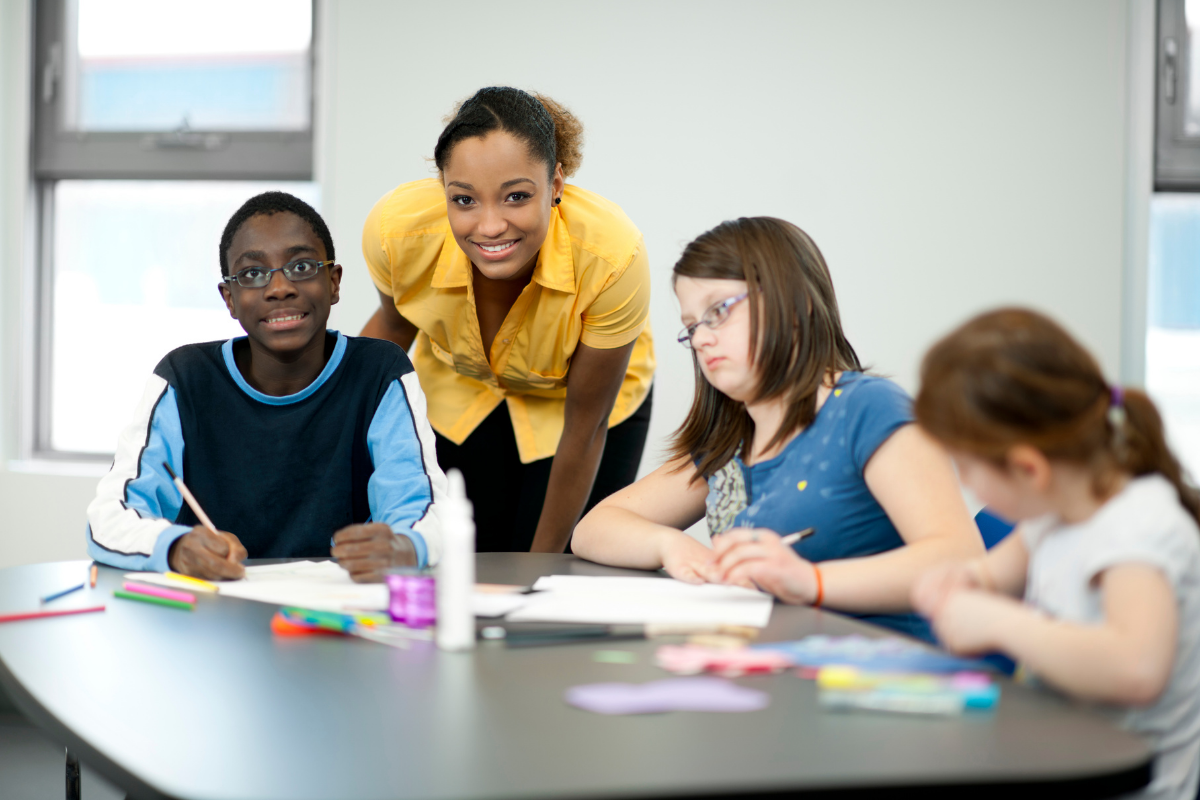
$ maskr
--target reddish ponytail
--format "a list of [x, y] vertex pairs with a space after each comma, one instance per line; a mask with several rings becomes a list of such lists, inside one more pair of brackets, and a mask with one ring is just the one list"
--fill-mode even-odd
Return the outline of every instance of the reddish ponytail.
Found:
[[945, 445], [1002, 464], [1010, 448], [1018, 444], [1032, 445], [1051, 459], [1086, 465], [1092, 470], [1096, 495], [1107, 497], [1118, 474], [1161, 474], [1176, 488], [1181, 504], [1200, 524], [1200, 494], [1187, 480], [1179, 462], [1167, 445], [1161, 417], [1149, 397], [1141, 390], [1109, 388], [1095, 359], [1061, 327], [1041, 314], [1023, 309], [1002, 309], [978, 316], [936, 343], [923, 360], [920, 391], [914, 404], [918, 423]]

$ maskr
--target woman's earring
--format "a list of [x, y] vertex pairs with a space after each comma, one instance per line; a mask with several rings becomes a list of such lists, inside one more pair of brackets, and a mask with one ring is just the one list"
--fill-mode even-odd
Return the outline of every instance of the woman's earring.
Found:
[[556, 198], [554, 202], [556, 206], [562, 203], [562, 198], [561, 196]]

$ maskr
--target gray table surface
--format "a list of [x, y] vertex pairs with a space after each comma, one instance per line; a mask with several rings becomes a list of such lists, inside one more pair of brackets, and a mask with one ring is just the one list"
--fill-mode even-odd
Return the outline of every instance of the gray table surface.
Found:
[[[429, 645], [400, 650], [351, 637], [276, 638], [268, 631], [274, 605], [203, 595], [194, 613], [114, 599], [122, 571], [104, 568], [98, 585], [53, 603], [54, 608], [107, 604], [106, 613], [0, 624], [0, 679], [25, 715], [135, 797], [223, 800], [238, 798], [609, 798], [835, 794], [840, 797], [901, 786], [943, 796], [1002, 794], [1034, 790], [1055, 796], [1104, 796], [1144, 784], [1151, 755], [1145, 742], [1112, 726], [1102, 716], [1055, 697], [1005, 683], [999, 709], [992, 714], [945, 719], [821, 712], [813, 683], [790, 674], [737, 680], [770, 693], [771, 705], [762, 711], [736, 714], [694, 713], [609, 717], [566, 706], [562, 693], [572, 685], [603, 681], [643, 682], [667, 676], [652, 663], [657, 641], [511, 649], [489, 641], [470, 654], [442, 653]], [[601, 567], [566, 555], [486, 554], [478, 556], [478, 581], [527, 584], [544, 574], [647, 574]], [[0, 614], [37, 607], [37, 597], [81, 581], [89, 562], [59, 562], [0, 570]], [[761, 640], [789, 640], [810, 634], [887, 633], [828, 612], [777, 605]], [[592, 654], [601, 648], [629, 650], [638, 656], [633, 665], [596, 663]]]

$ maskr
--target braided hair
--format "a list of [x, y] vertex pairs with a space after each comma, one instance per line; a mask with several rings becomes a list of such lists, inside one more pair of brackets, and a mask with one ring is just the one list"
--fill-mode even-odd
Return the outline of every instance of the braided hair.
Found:
[[532, 157], [546, 164], [552, 179], [556, 165], [561, 164], [564, 176], [572, 176], [578, 169], [582, 159], [583, 128], [577, 118], [555, 101], [543, 95], [530, 93], [511, 87], [487, 87], [481, 89], [454, 109], [437, 141], [434, 151], [434, 160], [439, 172], [444, 170], [454, 146], [464, 139], [482, 137], [493, 131], [500, 130], [509, 133], [526, 144]]
[[327, 259], [335, 260], [334, 246], [331, 234], [325, 222], [318, 212], [302, 200], [288, 193], [277, 191], [268, 191], [255, 196], [246, 201], [231, 217], [227, 223], [220, 240], [219, 249], [219, 260], [222, 276], [228, 277], [229, 273], [228, 252], [232, 244], [232, 240], [245, 222], [254, 216], [263, 215], [269, 216], [278, 213], [286, 212], [295, 214], [306, 222], [324, 245]]

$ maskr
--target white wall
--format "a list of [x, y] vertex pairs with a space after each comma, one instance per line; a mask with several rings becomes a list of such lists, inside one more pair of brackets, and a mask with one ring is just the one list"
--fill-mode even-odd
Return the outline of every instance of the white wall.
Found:
[[[645, 234], [654, 274], [653, 318], [660, 362], [647, 468], [657, 463], [661, 440], [681, 421], [691, 396], [691, 364], [673, 340], [680, 323], [669, 283], [670, 268], [686, 241], [729, 216], [768, 214], [794, 221], [814, 236], [830, 263], [849, 337], [865, 360], [913, 390], [920, 356], [933, 339], [969, 314], [1002, 303], [1023, 303], [1049, 310], [1085, 339], [1113, 375], [1119, 369], [1124, 208], [1127, 18], [1125, 0], [1053, 0], [818, 2], [459, 2], [449, 18], [444, 4], [328, 0], [321, 14], [326, 44], [321, 82], [318, 176], [346, 278], [334, 325], [356, 333], [378, 302], [359, 252], [360, 225], [374, 200], [398, 183], [431, 175], [428, 157], [451, 104], [483, 85], [508, 84], [547, 92], [573, 109], [588, 130], [583, 166], [575, 182], [620, 203]], [[13, 457], [13, 413], [23, 180], [26, 0], [0, 0], [0, 182], [0, 220], [5, 452]], [[0, 565], [83, 555], [82, 515], [95, 480], [0, 472]]]
[[640, 2], [594, 4], [516, 3], [459, 2], [452, 22], [439, 4], [331, 3], [326, 33], [334, 44], [324, 157], [325, 203], [347, 272], [337, 324], [357, 330], [377, 301], [357, 247], [362, 221], [374, 201], [397, 183], [431, 175], [428, 157], [451, 104], [483, 85], [509, 84], [545, 92], [568, 105], [583, 120], [588, 139], [577, 183], [619, 203], [645, 234], [654, 273], [653, 321], [660, 359], [652, 431], [655, 446], [681, 421], [692, 392], [691, 362], [673, 340], [679, 324], [669, 271], [686, 241], [727, 217], [771, 214], [797, 223], [815, 238], [831, 267], [849, 337], [864, 360], [913, 389], [920, 356], [934, 338], [971, 313], [1002, 303], [1024, 303], [1051, 310], [1093, 347], [1113, 372], [1119, 358], [1123, 199], [1125, 3], [1121, 2], [955, 2]]

